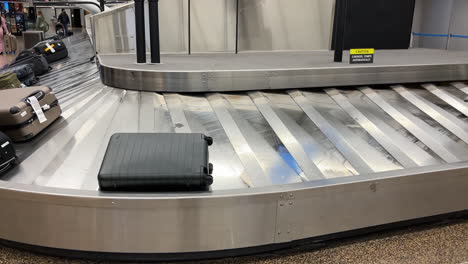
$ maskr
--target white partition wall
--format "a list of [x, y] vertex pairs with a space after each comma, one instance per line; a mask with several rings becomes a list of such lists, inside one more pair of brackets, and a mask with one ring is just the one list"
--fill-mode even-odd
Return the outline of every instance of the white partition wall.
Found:
[[262, 50], [266, 51], [275, 50], [312, 50], [329, 49], [331, 45], [332, 23], [334, 1], [329, 0], [240, 0], [239, 23], [239, 46], [240, 50]]
[[445, 49], [454, 50], [468, 50], [468, 39], [460, 36], [468, 36], [468, 1], [464, 0], [416, 0], [416, 6], [413, 27], [413, 32], [433, 35], [435, 36], [415, 36], [413, 40], [413, 47], [420, 48]]
[[[468, 1], [464, 0], [455, 0], [454, 3], [453, 15], [451, 21], [450, 34], [461, 36], [468, 36]], [[453, 37], [450, 39], [449, 48], [452, 50], [468, 50], [468, 38], [458, 37]]]
[[[329, 49], [331, 40], [334, 0], [239, 0], [238, 18], [238, 51], [315, 50]], [[191, 52], [235, 52], [236, 44], [236, 18], [237, 0], [160, 0], [160, 30], [161, 52], [166, 53], [188, 53], [190, 44]], [[135, 53], [135, 47], [134, 8], [132, 3], [117, 7], [111, 10], [95, 15], [96, 49], [100, 54], [117, 53]], [[146, 5], [146, 45], [149, 52], [149, 13]], [[190, 33], [189, 30], [189, 15], [190, 17]]]

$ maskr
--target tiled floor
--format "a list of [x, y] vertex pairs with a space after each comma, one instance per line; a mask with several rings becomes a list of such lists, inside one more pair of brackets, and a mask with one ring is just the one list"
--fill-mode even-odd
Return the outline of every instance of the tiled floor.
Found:
[[[246, 257], [225, 259], [200, 262], [184, 262], [187, 263], [222, 264], [241, 263], [256, 264], [311, 263], [330, 264], [341, 263], [345, 264], [364, 263], [390, 263], [415, 264], [420, 263], [429, 264], [433, 263], [456, 264], [468, 263], [468, 220], [456, 223], [441, 225], [427, 225], [360, 237], [337, 242], [332, 245], [316, 249], [304, 248], [295, 250], [295, 252], [282, 252], [254, 257]], [[38, 255], [5, 247], [0, 247], [0, 264], [23, 264], [30, 263], [41, 264], [45, 263], [52, 264], [59, 263], [82, 264], [103, 264], [112, 262], [75, 260]]]

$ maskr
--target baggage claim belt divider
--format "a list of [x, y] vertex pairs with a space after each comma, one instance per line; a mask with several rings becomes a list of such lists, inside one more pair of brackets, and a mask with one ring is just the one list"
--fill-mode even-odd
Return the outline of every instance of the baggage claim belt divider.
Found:
[[356, 64], [373, 63], [374, 61], [374, 57], [375, 51], [372, 47], [371, 49], [351, 49], [350, 52], [350, 64]]

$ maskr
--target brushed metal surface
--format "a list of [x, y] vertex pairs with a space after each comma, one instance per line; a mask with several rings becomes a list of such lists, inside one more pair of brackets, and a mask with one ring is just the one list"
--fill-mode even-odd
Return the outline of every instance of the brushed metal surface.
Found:
[[[160, 93], [111, 88], [100, 83], [96, 65], [88, 61], [93, 53], [87, 38], [78, 34], [66, 40], [71, 58], [52, 65], [55, 70], [41, 78], [41, 84], [52, 86], [63, 108], [63, 116], [38, 137], [24, 144], [16, 144], [21, 163], [0, 180], [1, 227], [0, 238], [33, 245], [74, 250], [119, 253], [166, 253], [199, 252], [242, 248], [279, 243], [457, 211], [467, 210], [468, 189], [468, 145], [452, 134], [445, 125], [455, 126], [459, 123], [440, 123], [412, 104], [413, 97], [405, 98], [389, 87], [382, 89], [348, 87], [340, 90], [209, 93]], [[214, 167], [215, 183], [209, 191], [193, 193], [111, 193], [99, 191], [96, 176], [111, 134], [122, 132], [179, 132], [183, 131], [202, 132], [214, 137], [216, 143], [209, 149]], [[444, 109], [444, 117], [457, 118], [466, 125], [467, 120], [447, 101], [441, 100], [426, 90], [407, 87], [408, 91]], [[409, 157], [418, 166], [405, 166], [398, 155]], [[439, 89], [448, 92], [442, 85], [434, 84]], [[388, 134], [396, 139], [379, 138]], [[382, 133], [377, 134], [370, 129], [379, 129]], [[402, 144], [407, 144], [407, 149], [401, 149]]]
[[[98, 55], [101, 66], [101, 79], [107, 85], [126, 89], [162, 92], [212, 92], [301, 88], [379, 84], [392, 84], [396, 81], [408, 83], [464, 80], [468, 78], [468, 53], [431, 50], [407, 50], [403, 51], [380, 51], [378, 62], [371, 66], [332, 63], [333, 52], [324, 51], [306, 52], [264, 52], [233, 54], [226, 54], [168, 55], [162, 56], [163, 65], [135, 65], [135, 55]], [[434, 56], [438, 60], [431, 61]]]

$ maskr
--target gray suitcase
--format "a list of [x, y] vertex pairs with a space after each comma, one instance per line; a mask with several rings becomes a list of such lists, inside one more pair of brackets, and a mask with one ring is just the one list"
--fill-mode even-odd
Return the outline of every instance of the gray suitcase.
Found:
[[205, 190], [213, 183], [212, 172], [214, 167], [209, 162], [208, 146], [213, 143], [213, 139], [202, 134], [151, 133], [133, 134], [114, 134], [111, 138], [98, 175], [98, 181], [101, 190], [110, 191], [126, 190], [139, 191], [159, 191], [182, 190], [186, 191]]

